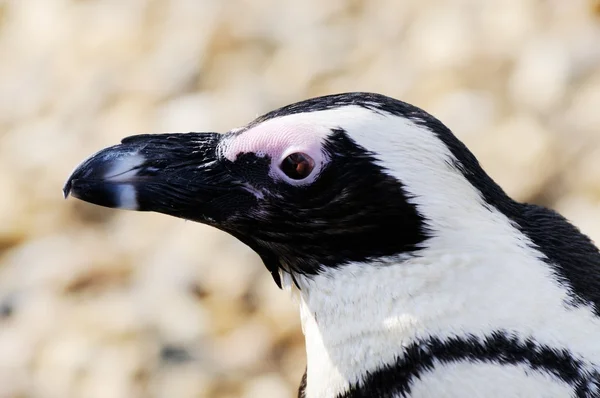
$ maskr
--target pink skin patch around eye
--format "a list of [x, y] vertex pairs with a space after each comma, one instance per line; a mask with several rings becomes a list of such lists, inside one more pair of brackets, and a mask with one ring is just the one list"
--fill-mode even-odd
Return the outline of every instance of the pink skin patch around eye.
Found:
[[[245, 153], [254, 153], [258, 156], [268, 156], [272, 159], [270, 175], [277, 179], [283, 179], [292, 184], [299, 185], [310, 183], [319, 172], [324, 163], [328, 161], [322, 149], [322, 144], [325, 138], [329, 133], [329, 129], [316, 125], [293, 125], [287, 124], [281, 119], [272, 119], [223, 141], [221, 145], [221, 154], [230, 161], [235, 161], [238, 155]], [[279, 165], [289, 155], [297, 152], [306, 153], [315, 161], [315, 167], [310, 176], [303, 180], [293, 180], [289, 178], [280, 170]]]

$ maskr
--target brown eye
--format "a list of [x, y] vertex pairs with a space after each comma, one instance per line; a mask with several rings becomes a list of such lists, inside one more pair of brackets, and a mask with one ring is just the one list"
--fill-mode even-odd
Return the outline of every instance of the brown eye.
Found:
[[281, 170], [290, 178], [296, 180], [302, 180], [310, 175], [314, 168], [314, 162], [312, 158], [306, 154], [298, 152], [291, 154], [284, 159], [280, 166]]

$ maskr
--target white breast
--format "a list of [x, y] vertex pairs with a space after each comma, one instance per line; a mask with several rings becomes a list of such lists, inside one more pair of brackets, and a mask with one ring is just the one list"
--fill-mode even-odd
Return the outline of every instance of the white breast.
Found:
[[[408, 260], [400, 264], [379, 266], [353, 264], [337, 270], [330, 270], [310, 280], [301, 279], [300, 306], [307, 351], [307, 398], [331, 397], [360, 381], [363, 374], [394, 362], [404, 347], [417, 340], [433, 336], [443, 339], [448, 336], [471, 334], [482, 337], [498, 330], [513, 331], [524, 338], [531, 337], [540, 344], [568, 349], [576, 356], [600, 364], [600, 323], [588, 307], [571, 308], [566, 305], [567, 293], [552, 279], [548, 267], [533, 257], [523, 257], [505, 247], [504, 253], [492, 259], [488, 253], [479, 251], [469, 255], [431, 254], [425, 258]], [[499, 365], [483, 366], [476, 372], [466, 372], [465, 367], [476, 366], [464, 364], [447, 369], [440, 367], [419, 382], [422, 386], [414, 391], [437, 391], [436, 397], [467, 397], [461, 387], [476, 390], [481, 396], [511, 396], [506, 388], [514, 388], [499, 382], [511, 375], [522, 385], [524, 390], [541, 388], [549, 396], [563, 396], [564, 383], [546, 374], [523, 373], [524, 369], [517, 367], [501, 370]], [[458, 379], [459, 375], [468, 379], [468, 384]], [[498, 395], [490, 393], [498, 388]], [[498, 379], [499, 372], [505, 376]]]
[[513, 365], [501, 365], [489, 363], [459, 363], [447, 365], [439, 365], [429, 372], [425, 372], [411, 390], [411, 398], [450, 398], [458, 397], [481, 398], [532, 398], [536, 397], [553, 398], [565, 398], [573, 395], [572, 386], [549, 376], [543, 373], [533, 372], [525, 366]]

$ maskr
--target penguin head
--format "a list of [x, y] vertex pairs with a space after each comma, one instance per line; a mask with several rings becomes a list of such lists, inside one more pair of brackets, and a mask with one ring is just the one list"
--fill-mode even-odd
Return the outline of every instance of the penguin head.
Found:
[[498, 196], [504, 195], [481, 169], [475, 159], [441, 122], [418, 108], [382, 95], [367, 93], [348, 93], [315, 98], [286, 106], [261, 116], [247, 125], [224, 134], [212, 133], [177, 133], [138, 135], [125, 138], [120, 144], [99, 151], [77, 167], [67, 181], [63, 193], [98, 205], [141, 211], [152, 211], [211, 225], [231, 234], [258, 253], [278, 284], [281, 271], [296, 275], [315, 275], [327, 268], [417, 253], [428, 241], [450, 230], [467, 224], [468, 214], [475, 208], [481, 209], [481, 192], [473, 185], [479, 183], [496, 191]]

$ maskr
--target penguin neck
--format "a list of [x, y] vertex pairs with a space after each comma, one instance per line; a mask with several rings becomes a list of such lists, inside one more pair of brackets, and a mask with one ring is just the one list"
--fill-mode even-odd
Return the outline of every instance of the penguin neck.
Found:
[[[348, 264], [341, 268], [329, 270], [310, 278], [302, 278], [298, 280], [301, 289], [296, 291], [299, 301], [301, 321], [306, 342], [307, 360], [307, 383], [305, 393], [307, 398], [326, 397], [335, 397], [362, 380], [363, 375], [393, 363], [402, 355], [401, 348], [415, 341], [417, 337], [436, 334], [431, 326], [440, 315], [450, 318], [459, 315], [464, 308], [463, 298], [450, 297], [450, 291], [443, 291], [448, 275], [438, 271], [445, 268], [465, 267], [463, 258], [444, 258], [434, 263], [427, 263], [417, 257], [397, 263], [363, 264]], [[442, 292], [436, 298], [430, 295], [437, 291]], [[443, 331], [439, 327], [436, 332]]]
[[[300, 313], [306, 341], [307, 359], [306, 398], [334, 397], [362, 382], [367, 374], [392, 365], [403, 356], [403, 348], [430, 337], [442, 340], [472, 336], [485, 338], [499, 331], [505, 331], [549, 345], [563, 343], [583, 355], [594, 351], [593, 355], [600, 360], [600, 344], [589, 348], [589, 339], [585, 338], [586, 328], [592, 325], [600, 331], [600, 324], [589, 307], [568, 308], [569, 292], [557, 282], [550, 268], [540, 258], [540, 254], [525, 243], [527, 239], [514, 230], [511, 237], [484, 238], [474, 241], [458, 236], [455, 247], [442, 246], [443, 240], [433, 241], [431, 246], [411, 256], [372, 263], [352, 263], [336, 268], [326, 269], [318, 275], [298, 278]], [[557, 319], [563, 320], [548, 330], [547, 325]]]

